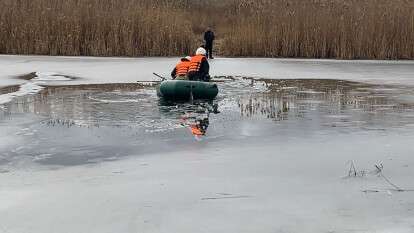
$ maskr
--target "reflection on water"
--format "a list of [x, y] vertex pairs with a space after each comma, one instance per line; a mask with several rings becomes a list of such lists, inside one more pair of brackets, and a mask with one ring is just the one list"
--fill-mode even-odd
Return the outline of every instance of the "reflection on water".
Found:
[[209, 113], [203, 115], [191, 116], [191, 113], [187, 113], [182, 116], [182, 124], [190, 129], [190, 131], [194, 137], [198, 140], [201, 140], [201, 137], [206, 135], [209, 124], [210, 124], [209, 119]]
[[166, 102], [156, 96], [155, 87], [145, 87], [139, 84], [116, 84], [69, 86], [51, 86], [44, 89], [39, 94], [17, 98], [0, 109], [0, 126], [18, 126], [23, 129], [15, 134], [26, 139], [26, 144], [18, 148], [7, 148], [2, 152], [1, 163], [10, 162], [24, 158], [36, 163], [47, 164], [70, 165], [80, 164], [108, 159], [116, 159], [123, 156], [179, 149], [194, 145], [194, 139], [204, 141], [195, 145], [203, 146], [205, 142], [231, 141], [259, 138], [311, 136], [316, 133], [324, 130], [336, 135], [340, 131], [387, 130], [414, 124], [413, 89], [391, 86], [378, 86], [338, 80], [257, 80], [237, 78], [218, 83], [220, 91], [218, 98], [211, 102], [196, 101], [192, 103], [186, 102]]
[[201, 140], [204, 135], [205, 137], [210, 122], [209, 120], [210, 114], [218, 114], [218, 104], [213, 102], [214, 101], [195, 100], [192, 102], [173, 102], [160, 99], [158, 104], [159, 104], [160, 113], [165, 116], [171, 117], [174, 119], [179, 117], [181, 121], [181, 125], [188, 128], [196, 140]]
[[18, 91], [19, 90], [19, 86], [17, 85], [13, 86], [9, 86], [0, 88], [0, 95], [9, 93]]
[[318, 120], [323, 123], [335, 125], [349, 125], [353, 123], [358, 124], [364, 123], [368, 125], [376, 124], [380, 127], [385, 127], [388, 125], [403, 125], [406, 123], [411, 123], [414, 103], [401, 102], [398, 97], [407, 94], [412, 95], [414, 91], [395, 87], [393, 88], [385, 88], [361, 83], [333, 80], [270, 80], [272, 81], [260, 80], [266, 83], [267, 90], [264, 92], [252, 92], [238, 99], [237, 101], [241, 116], [251, 118], [263, 117], [277, 121], [286, 120], [305, 119]]

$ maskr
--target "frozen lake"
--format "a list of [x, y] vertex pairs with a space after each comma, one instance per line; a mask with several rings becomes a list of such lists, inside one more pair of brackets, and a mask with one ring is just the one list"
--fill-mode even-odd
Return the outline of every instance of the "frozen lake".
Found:
[[[4, 68], [0, 78], [0, 232], [295, 232], [397, 232], [406, 233], [414, 231], [414, 162], [413, 156], [414, 126], [414, 63], [409, 62], [337, 61], [258, 59], [218, 59], [211, 62], [220, 92], [216, 100], [209, 102], [202, 101], [176, 103], [162, 101], [156, 95], [154, 78], [147, 74], [135, 75], [134, 65], [151, 67], [172, 65], [176, 59], [59, 58], [3, 56], [0, 61]], [[193, 135], [192, 127], [201, 126], [205, 135]], [[248, 69], [247, 64], [256, 68]]]

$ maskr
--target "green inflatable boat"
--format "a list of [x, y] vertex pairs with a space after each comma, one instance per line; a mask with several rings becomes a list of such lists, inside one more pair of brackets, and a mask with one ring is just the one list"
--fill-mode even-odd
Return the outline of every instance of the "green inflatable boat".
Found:
[[210, 100], [215, 98], [218, 93], [218, 88], [215, 83], [198, 81], [180, 80], [166, 80], [161, 82], [157, 89], [157, 95], [162, 98], [176, 100], [183, 100], [190, 99], [192, 94], [193, 99], [206, 99]]

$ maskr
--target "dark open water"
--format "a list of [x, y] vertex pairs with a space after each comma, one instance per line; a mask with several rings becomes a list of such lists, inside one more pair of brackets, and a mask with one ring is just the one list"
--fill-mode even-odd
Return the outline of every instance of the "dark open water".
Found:
[[[16, 143], [9, 144], [0, 149], [0, 166], [25, 166], [29, 164], [54, 165], [76, 165], [118, 159], [123, 157], [179, 150], [194, 150], [217, 147], [224, 144], [242, 145], [248, 143], [294, 140], [322, 134], [332, 136], [354, 132], [406, 130], [414, 127], [414, 90], [407, 87], [370, 85], [361, 83], [336, 80], [255, 80], [244, 78], [225, 78], [218, 82], [220, 91], [219, 96], [213, 102], [197, 101], [190, 103], [176, 103], [166, 102], [158, 99], [154, 86], [143, 86], [139, 84], [118, 84], [63, 86], [49, 86], [37, 94], [17, 98], [0, 108], [0, 136], [16, 138]], [[0, 93], [15, 91], [17, 87], [1, 88]], [[193, 136], [194, 127], [200, 129], [205, 135]]]

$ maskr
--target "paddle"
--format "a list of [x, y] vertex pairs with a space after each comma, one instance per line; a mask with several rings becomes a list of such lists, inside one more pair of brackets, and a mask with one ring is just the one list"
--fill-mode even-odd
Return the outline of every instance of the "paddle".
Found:
[[163, 81], [167, 79], [167, 78], [160, 75], [154, 72], [153, 71], [153, 75], [157, 76], [159, 78]]

